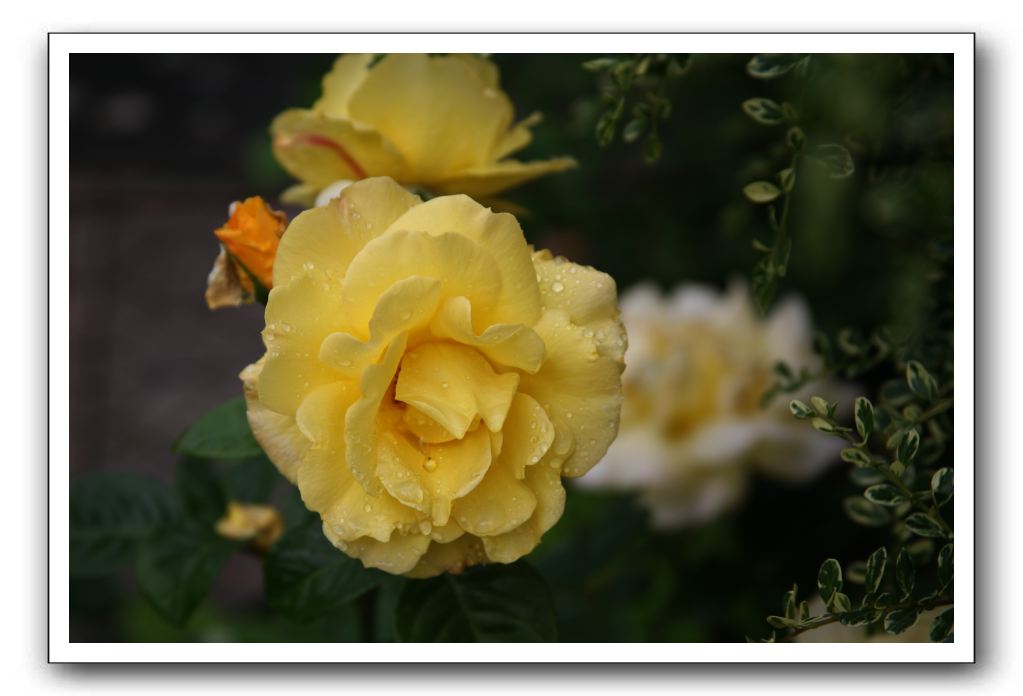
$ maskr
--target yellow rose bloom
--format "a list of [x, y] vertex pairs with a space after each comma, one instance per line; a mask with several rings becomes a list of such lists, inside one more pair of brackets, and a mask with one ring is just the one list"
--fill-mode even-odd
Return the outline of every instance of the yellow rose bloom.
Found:
[[651, 514], [654, 527], [671, 528], [707, 521], [740, 501], [754, 471], [786, 481], [806, 480], [837, 459], [841, 444], [838, 439], [819, 432], [792, 417], [787, 405], [790, 399], [819, 394], [837, 401], [847, 395], [846, 389], [822, 382], [812, 383], [796, 394], [778, 396], [764, 409], [760, 397], [774, 382], [773, 366], [782, 360], [795, 370], [818, 368], [818, 360], [812, 350], [812, 328], [807, 307], [794, 297], [781, 302], [766, 319], [759, 318], [744, 287], [737, 285], [724, 294], [698, 285], [683, 286], [667, 297], [651, 286], [641, 285], [622, 294], [622, 317], [630, 337], [628, 367], [623, 376], [625, 398], [621, 432], [602, 463], [577, 483], [583, 487], [637, 492]]
[[347, 186], [340, 197], [297, 216], [280, 242], [266, 314], [265, 356], [242, 372], [252, 431], [282, 474], [298, 486], [305, 504], [322, 517], [324, 533], [337, 547], [371, 567], [422, 578], [490, 561], [510, 563], [529, 552], [562, 514], [565, 498], [561, 478], [584, 475], [604, 454], [618, 429], [625, 334], [620, 322], [614, 281], [608, 275], [529, 248], [514, 216], [494, 213], [463, 195], [439, 197], [425, 203], [389, 178], [370, 178]]
[[286, 201], [309, 205], [323, 189], [339, 181], [386, 175], [407, 186], [419, 186], [437, 193], [463, 193], [480, 199], [541, 176], [575, 166], [573, 159], [564, 157], [544, 161], [522, 162], [507, 158], [531, 142], [530, 127], [540, 121], [537, 113], [513, 125], [514, 108], [499, 86], [498, 70], [489, 60], [471, 55], [428, 56], [424, 54], [389, 54], [373, 64], [374, 54], [351, 54], [340, 57], [323, 81], [323, 96], [309, 109], [290, 109], [277, 116], [271, 127], [275, 155], [284, 168], [303, 183], [284, 193]]

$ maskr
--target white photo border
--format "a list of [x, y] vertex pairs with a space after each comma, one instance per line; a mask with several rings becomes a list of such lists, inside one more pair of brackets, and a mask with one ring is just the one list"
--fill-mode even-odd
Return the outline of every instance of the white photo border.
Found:
[[663, 52], [670, 53], [950, 53], [954, 55], [954, 294], [957, 407], [960, 417], [954, 422], [954, 454], [957, 465], [955, 518], [957, 534], [955, 642], [938, 644], [851, 644], [731, 643], [727, 644], [623, 643], [563, 643], [554, 651], [547, 644], [462, 645], [457, 652], [458, 662], [591, 663], [969, 663], [975, 661], [975, 586], [974, 368], [975, 102], [974, 34], [970, 33], [437, 33], [369, 33], [347, 34], [295, 33], [53, 33], [49, 35], [49, 122], [48, 126], [49, 204], [49, 363], [48, 638], [49, 662], [150, 663], [433, 663], [449, 661], [454, 653], [443, 644], [394, 645], [354, 643], [339, 651], [334, 643], [191, 644], [109, 643], [70, 643], [69, 602], [69, 350], [70, 301], [69, 118], [70, 55], [77, 53], [297, 53], [386, 52], [591, 53]]

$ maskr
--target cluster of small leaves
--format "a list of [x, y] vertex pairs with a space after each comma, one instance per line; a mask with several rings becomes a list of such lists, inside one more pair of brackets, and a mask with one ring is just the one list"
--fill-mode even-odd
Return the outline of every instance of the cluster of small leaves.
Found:
[[[876, 408], [867, 397], [858, 397], [853, 405], [854, 427], [842, 426], [835, 417], [837, 405], [815, 395], [809, 405], [799, 400], [790, 402], [790, 409], [797, 418], [810, 421], [814, 429], [843, 438], [850, 445], [841, 451], [842, 460], [853, 465], [853, 481], [866, 487], [862, 496], [847, 498], [844, 507], [852, 521], [868, 526], [881, 527], [896, 524], [896, 536], [905, 540], [914, 535], [938, 539], [952, 539], [952, 528], [945, 520], [940, 510], [952, 500], [953, 470], [947, 467], [934, 469], [950, 442], [951, 426], [949, 415], [953, 402], [950, 383], [944, 390], [920, 362], [911, 361], [906, 365], [904, 382], [885, 385], [882, 389], [882, 400]], [[874, 451], [873, 441], [883, 443], [882, 451]]]
[[[776, 295], [779, 281], [786, 276], [793, 242], [788, 230], [790, 202], [797, 182], [797, 171], [805, 175], [804, 163], [814, 164], [813, 169], [833, 179], [850, 177], [854, 170], [853, 158], [843, 146], [833, 143], [823, 143], [808, 147], [806, 134], [801, 126], [799, 107], [787, 101], [779, 102], [766, 97], [754, 97], [742, 102], [742, 111], [760, 125], [771, 127], [783, 126], [789, 159], [771, 180], [756, 180], [744, 186], [743, 193], [751, 203], [766, 206], [772, 238], [770, 244], [754, 238], [753, 246], [762, 256], [752, 270], [751, 288], [754, 299], [761, 311], [766, 311]], [[747, 71], [750, 76], [762, 80], [772, 80], [791, 74], [805, 81], [812, 57], [802, 54], [757, 54], [748, 62]]]
[[[230, 556], [244, 550], [261, 555], [262, 549], [220, 537], [214, 529], [232, 501], [267, 504], [280, 477], [260, 448], [248, 426], [243, 399], [228, 401], [199, 418], [173, 446], [180, 455], [173, 486], [137, 474], [104, 472], [81, 477], [73, 482], [70, 503], [70, 569], [73, 577], [107, 576], [127, 568], [133, 569], [144, 596], [169, 623], [182, 627], [205, 599]], [[287, 530], [263, 555], [265, 599], [271, 609], [295, 624], [307, 624], [327, 616], [343, 616], [353, 602], [369, 612], [383, 612], [387, 615], [363, 617], [363, 638], [370, 641], [378, 623], [399, 641], [551, 641], [557, 639], [553, 602], [541, 576], [525, 563], [481, 568], [427, 581], [406, 581], [369, 568], [335, 548], [323, 534], [321, 520], [298, 503]], [[374, 601], [373, 591], [385, 584], [397, 594], [396, 607]]]
[[[954, 497], [954, 469], [937, 465], [951, 442], [952, 383], [942, 386], [920, 362], [908, 361], [902, 379], [884, 384], [878, 406], [862, 395], [853, 403], [853, 425], [842, 425], [836, 415], [838, 405], [815, 395], [808, 404], [799, 400], [790, 401], [790, 410], [797, 419], [809, 421], [816, 430], [844, 439], [848, 445], [841, 452], [841, 460], [853, 466], [850, 475], [854, 483], [864, 488], [861, 495], [847, 497], [842, 505], [849, 519], [867, 527], [891, 527], [898, 552], [894, 578], [898, 591], [880, 592], [888, 551], [884, 546], [863, 563], [852, 564], [848, 576], [862, 580], [866, 588], [859, 607], [854, 610], [848, 597], [841, 593], [841, 569], [833, 559], [821, 566], [819, 583], [829, 614], [811, 618], [806, 610], [788, 610], [783, 617], [770, 617], [769, 622], [777, 628], [791, 629], [794, 634], [836, 621], [853, 626], [883, 622], [886, 631], [899, 634], [913, 624], [921, 611], [952, 603], [950, 589], [952, 580], [953, 528], [945, 518]], [[943, 544], [937, 558], [936, 579], [925, 592], [926, 583], [916, 583], [916, 567], [933, 557], [936, 544]], [[952, 609], [939, 615], [931, 631], [931, 640], [945, 640], [952, 630]]]
[[[826, 613], [812, 615], [807, 600], [799, 601], [797, 585], [783, 596], [783, 614], [769, 616], [767, 620], [772, 627], [783, 632], [781, 639], [790, 640], [804, 632], [837, 622], [845, 626], [882, 629], [889, 634], [898, 635], [913, 627], [923, 612], [943, 607], [949, 607], [934, 617], [927, 635], [932, 642], [951, 641], [954, 627], [953, 578], [954, 546], [948, 542], [941, 549], [934, 564], [923, 563], [904, 547], [898, 552], [893, 569], [888, 562], [888, 550], [884, 547], [877, 548], [866, 560], [849, 564], [844, 577], [851, 584], [862, 585], [859, 602], [854, 602], [845, 590], [842, 567], [836, 559], [825, 559], [818, 572], [817, 590], [826, 608]], [[774, 642], [780, 638], [774, 630], [771, 637], [761, 642]], [[920, 570], [933, 571], [929, 578]]]
[[600, 58], [588, 61], [582, 65], [587, 70], [605, 75], [607, 83], [603, 94], [604, 110], [597, 122], [596, 135], [599, 144], [603, 147], [611, 145], [620, 129], [624, 142], [631, 143], [643, 140], [644, 157], [647, 163], [657, 162], [661, 154], [662, 146], [659, 131], [660, 123], [667, 120], [671, 113], [671, 102], [667, 96], [670, 83], [686, 72], [690, 59], [689, 55], [667, 54], [632, 54], [623, 56]]

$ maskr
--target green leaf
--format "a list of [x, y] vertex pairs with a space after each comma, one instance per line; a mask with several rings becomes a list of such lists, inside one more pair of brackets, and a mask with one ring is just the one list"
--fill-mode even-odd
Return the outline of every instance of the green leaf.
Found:
[[865, 583], [866, 565], [864, 561], [856, 560], [847, 564], [844, 573], [844, 578], [846, 582], [861, 585]]
[[828, 603], [827, 608], [833, 613], [845, 613], [852, 610], [852, 606], [850, 598], [845, 594], [841, 592], [835, 592]]
[[868, 500], [876, 504], [888, 507], [892, 507], [906, 501], [907, 499], [900, 490], [890, 484], [882, 483], [870, 487], [864, 491], [864, 497]]
[[887, 509], [870, 502], [861, 497], [848, 497], [843, 502], [843, 508], [849, 518], [861, 525], [872, 527], [881, 527], [891, 523], [891, 515]]
[[69, 517], [70, 573], [75, 576], [90, 576], [108, 574], [133, 563], [139, 545], [159, 527], [170, 522], [179, 513], [169, 487], [151, 478], [124, 472], [103, 472], [82, 476], [71, 483]]
[[817, 580], [819, 593], [823, 600], [828, 603], [834, 594], [842, 589], [843, 584], [841, 567], [839, 563], [836, 559], [831, 558], [824, 561], [820, 567]]
[[796, 177], [795, 170], [792, 168], [788, 168], [781, 170], [778, 174], [778, 180], [783, 191], [787, 193], [791, 193], [795, 187]]
[[931, 481], [931, 486], [932, 498], [936, 506], [940, 508], [949, 502], [953, 497], [953, 469], [947, 467], [938, 470], [933, 475]]
[[334, 547], [324, 536], [320, 519], [316, 516], [286, 533], [268, 551], [264, 566], [266, 597], [270, 606], [295, 622], [307, 622], [340, 608], [352, 600], [381, 583], [385, 575], [379, 571], [364, 568], [361, 563]]
[[851, 627], [866, 626], [877, 622], [882, 616], [882, 610], [870, 608], [865, 608], [845, 613], [839, 619], [843, 625]]
[[202, 416], [190, 426], [174, 445], [174, 451], [198, 457], [212, 459], [240, 459], [262, 455], [262, 450], [252, 435], [247, 421], [245, 400], [240, 397], [228, 401]]
[[798, 127], [793, 127], [786, 133], [786, 142], [792, 151], [797, 151], [801, 149], [805, 142], [805, 135], [802, 129]]
[[810, 157], [823, 166], [828, 175], [834, 179], [845, 178], [853, 174], [855, 168], [852, 157], [846, 148], [838, 144], [831, 143], [819, 145]]
[[783, 602], [784, 614], [787, 619], [796, 619], [798, 607], [797, 599], [798, 591], [798, 586], [793, 585], [793, 588], [784, 594]]
[[222, 517], [226, 509], [227, 501], [222, 480], [212, 461], [185, 455], [178, 460], [175, 471], [175, 486], [186, 513], [194, 520], [210, 528]]
[[203, 600], [223, 566], [238, 547], [237, 543], [219, 537], [209, 530], [188, 524], [180, 524], [160, 530], [140, 550], [136, 566], [137, 579], [145, 596], [168, 621], [177, 626], [184, 625], [192, 613]]
[[938, 577], [942, 591], [952, 584], [954, 575], [954, 548], [953, 544], [947, 544], [940, 551], [938, 557]]
[[622, 138], [627, 143], [631, 143], [638, 139], [643, 133], [647, 126], [647, 119], [644, 117], [637, 117], [628, 122], [623, 129]]
[[620, 58], [596, 58], [582, 63], [583, 68], [588, 71], [598, 72], [612, 68], [620, 62]]
[[229, 463], [226, 468], [224, 488], [230, 500], [245, 502], [262, 503], [269, 501], [275, 484], [282, 479], [276, 468], [265, 454]]
[[898, 446], [897, 450], [897, 454], [899, 461], [905, 464], [911, 463], [914, 459], [919, 449], [920, 439], [919, 434], [916, 429], [911, 429], [905, 433]]
[[938, 522], [928, 515], [921, 512], [917, 512], [908, 516], [904, 521], [905, 526], [914, 533], [920, 536], [930, 538], [945, 538], [946, 534], [941, 527]]
[[777, 78], [789, 72], [798, 66], [804, 61], [808, 61], [809, 57], [804, 54], [757, 54], [747, 63], [747, 73], [753, 77], [760, 79], [772, 79]]
[[954, 626], [954, 608], [950, 608], [937, 616], [933, 621], [929, 633], [929, 639], [933, 642], [945, 642], [952, 633]]
[[872, 467], [868, 468], [865, 467], [861, 468], [857, 468], [849, 470], [849, 477], [852, 483], [859, 487], [867, 487], [882, 482], [886, 480], [884, 474]]
[[797, 419], [806, 419], [814, 417], [815, 413], [807, 404], [799, 400], [791, 400], [789, 406], [790, 411]]
[[458, 575], [447, 574], [431, 579], [406, 583], [399, 598], [396, 614], [396, 635], [401, 642], [544, 642], [556, 640], [556, 623], [552, 599], [542, 577], [527, 563], [520, 561], [510, 565], [495, 564], [471, 568]]
[[811, 404], [819, 415], [823, 417], [830, 417], [833, 413], [832, 405], [822, 397], [818, 396], [811, 396]]
[[767, 621], [772, 627], [781, 629], [790, 628], [798, 628], [799, 622], [789, 618], [773, 615], [767, 617]]
[[930, 538], [920, 538], [908, 541], [905, 545], [906, 549], [916, 566], [920, 567], [929, 563], [934, 555], [934, 540]]
[[885, 631], [891, 634], [901, 634], [915, 624], [920, 612], [918, 608], [906, 608], [892, 611], [885, 618], [884, 625]]
[[916, 578], [916, 572], [914, 563], [909, 553], [903, 548], [898, 555], [896, 563], [896, 581], [904, 599], [910, 597], [915, 586]]
[[906, 369], [906, 382], [912, 392], [921, 399], [930, 402], [936, 398], [938, 391], [938, 386], [934, 377], [926, 370], [922, 364], [916, 361], [908, 361]]
[[864, 587], [867, 596], [874, 595], [879, 589], [886, 569], [887, 557], [887, 551], [885, 547], [880, 547], [869, 556], [866, 563], [866, 569]]
[[871, 458], [864, 452], [857, 448], [843, 448], [840, 453], [840, 458], [844, 461], [859, 467], [867, 467], [871, 466]]
[[874, 427], [874, 411], [873, 406], [869, 399], [862, 397], [858, 397], [855, 401], [854, 412], [855, 422], [857, 431], [864, 442], [869, 438], [873, 431]]
[[743, 192], [747, 199], [754, 203], [761, 204], [769, 203], [780, 196], [782, 192], [776, 185], [767, 181], [757, 181], [749, 184], [743, 188]]
[[775, 125], [780, 124], [786, 119], [781, 106], [776, 102], [767, 98], [751, 98], [742, 103], [742, 110], [755, 121], [764, 125]]

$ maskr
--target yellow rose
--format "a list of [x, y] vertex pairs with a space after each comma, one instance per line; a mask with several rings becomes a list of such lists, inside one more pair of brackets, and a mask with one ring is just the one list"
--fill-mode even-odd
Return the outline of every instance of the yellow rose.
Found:
[[609, 276], [543, 252], [532, 253], [514, 216], [494, 213], [463, 195], [436, 198], [424, 203], [389, 178], [371, 178], [350, 185], [339, 198], [297, 216], [280, 242], [266, 314], [265, 356], [242, 372], [251, 430], [284, 476], [297, 484], [306, 505], [322, 517], [324, 533], [337, 547], [371, 567], [422, 578], [488, 561], [509, 563], [530, 552], [563, 512], [562, 476], [582, 476], [604, 455], [618, 428], [625, 335], [619, 320], [615, 284]]
[[682, 286], [668, 299], [650, 285], [632, 288], [622, 296], [622, 318], [630, 336], [629, 365], [623, 376], [625, 397], [621, 433], [601, 464], [577, 483], [584, 487], [640, 492], [642, 502], [651, 510], [653, 526], [667, 528], [708, 520], [739, 501], [754, 470], [788, 481], [805, 480], [836, 459], [842, 443], [791, 417], [787, 401], [819, 393], [838, 401], [847, 391], [825, 383], [809, 384], [801, 393], [776, 398], [766, 409], [761, 406], [761, 395], [774, 382], [773, 365], [782, 360], [795, 370], [817, 368], [818, 361], [812, 350], [811, 322], [806, 306], [792, 297], [779, 305], [765, 320], [758, 317], [743, 286], [736, 286], [723, 295], [702, 286]]
[[422, 54], [389, 54], [371, 66], [373, 54], [348, 54], [338, 59], [323, 81], [323, 95], [311, 109], [291, 109], [280, 114], [272, 124], [274, 154], [285, 169], [303, 183], [285, 192], [285, 201], [309, 205], [320, 191], [341, 180], [357, 180], [374, 176], [388, 176], [405, 185], [421, 186], [437, 193], [462, 193], [481, 199], [548, 173], [566, 170], [576, 163], [566, 156], [545, 161], [522, 162], [507, 158], [531, 142], [530, 128], [541, 119], [537, 113], [513, 125], [514, 109], [508, 97], [499, 87], [498, 69], [488, 60], [470, 55], [429, 56]]

